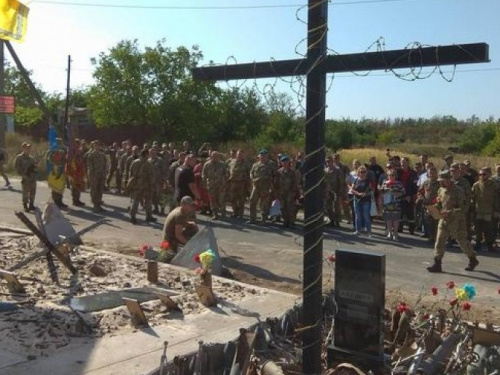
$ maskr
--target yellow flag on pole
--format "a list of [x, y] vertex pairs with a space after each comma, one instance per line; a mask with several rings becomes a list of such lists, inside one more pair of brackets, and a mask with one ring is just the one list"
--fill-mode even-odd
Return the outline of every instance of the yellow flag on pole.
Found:
[[27, 19], [29, 11], [28, 7], [17, 0], [0, 0], [0, 39], [9, 40], [13, 40], [21, 42], [24, 41], [27, 28]]

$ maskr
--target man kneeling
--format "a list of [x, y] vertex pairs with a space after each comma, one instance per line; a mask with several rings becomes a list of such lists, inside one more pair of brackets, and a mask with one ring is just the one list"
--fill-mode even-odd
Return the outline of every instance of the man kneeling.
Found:
[[180, 206], [171, 211], [168, 215], [165, 221], [162, 234], [163, 240], [170, 242], [170, 249], [177, 254], [180, 244], [182, 246], [186, 244], [191, 237], [199, 231], [198, 227], [195, 221], [196, 220], [194, 199], [189, 196], [184, 196], [180, 201]]

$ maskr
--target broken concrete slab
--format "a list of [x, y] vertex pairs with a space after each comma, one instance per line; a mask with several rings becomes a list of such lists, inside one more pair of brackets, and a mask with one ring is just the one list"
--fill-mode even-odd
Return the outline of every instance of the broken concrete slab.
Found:
[[71, 308], [77, 311], [86, 312], [98, 311], [102, 310], [115, 308], [124, 304], [123, 298], [127, 298], [136, 300], [140, 303], [149, 301], [159, 299], [158, 295], [174, 296], [178, 293], [162, 288], [145, 287], [143, 288], [133, 288], [120, 290], [110, 291], [93, 295], [72, 298], [70, 302]]
[[59, 243], [64, 239], [68, 240], [71, 244], [78, 245], [84, 244], [81, 239], [71, 224], [68, 219], [66, 219], [61, 211], [55, 203], [50, 202], [46, 204], [43, 210], [42, 217], [45, 234], [51, 243], [55, 245]]
[[222, 273], [222, 263], [218, 249], [217, 241], [215, 237], [215, 234], [212, 228], [207, 226], [193, 236], [174, 258], [171, 263], [172, 264], [194, 270], [201, 265], [194, 260], [194, 256], [210, 249], [216, 254], [211, 266], [211, 273], [219, 277]]

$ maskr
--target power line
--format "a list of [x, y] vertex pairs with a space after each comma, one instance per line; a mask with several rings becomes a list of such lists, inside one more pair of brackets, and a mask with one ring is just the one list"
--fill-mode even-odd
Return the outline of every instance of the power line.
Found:
[[[258, 9], [287, 8], [293, 8], [305, 6], [305, 4], [288, 4], [254, 5], [224, 6], [177, 6], [161, 5], [157, 6], [153, 5], [135, 5], [117, 4], [95, 3], [84, 3], [59, 1], [43, 0], [36, 0], [36, 3], [40, 3], [54, 5], [87, 7], [110, 8], [137, 9], [144, 9], [159, 10], [163, 9], [168, 10], [235, 10]], [[356, 0], [352, 1], [333, 2], [332, 6], [352, 5], [397, 2], [418, 1], [416, 0]]]

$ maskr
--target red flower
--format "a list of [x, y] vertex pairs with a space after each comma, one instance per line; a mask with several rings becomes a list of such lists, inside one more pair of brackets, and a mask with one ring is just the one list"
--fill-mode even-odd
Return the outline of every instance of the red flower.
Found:
[[[328, 262], [333, 263], [334, 263], [336, 259], [335, 256], [336, 255], [331, 255], [327, 258]], [[500, 294], [500, 291], [499, 292]]]
[[447, 285], [448, 289], [454, 289], [455, 287], [455, 285], [453, 281], [448, 281], [446, 285]]
[[405, 302], [399, 302], [397, 306], [397, 311], [401, 313], [402, 313], [408, 310], [408, 307]]
[[469, 302], [465, 301], [462, 304], [462, 308], [464, 311], [468, 311], [470, 310], [472, 306]]
[[193, 259], [194, 259], [195, 262], [200, 263], [200, 255], [198, 254], [196, 254]]
[[165, 240], [166, 241], [162, 241], [160, 245], [160, 248], [164, 250], [166, 250], [170, 247], [170, 243], [169, 242]]
[[438, 293], [438, 288], [436, 287], [432, 287], [431, 290], [432, 293], [435, 297]]
[[458, 299], [456, 298], [452, 298], [454, 299], [451, 299], [449, 303], [450, 303], [451, 306], [455, 306], [458, 302]]
[[428, 320], [430, 316], [428, 315], [430, 314], [423, 314], [421, 318], [424, 320]]

